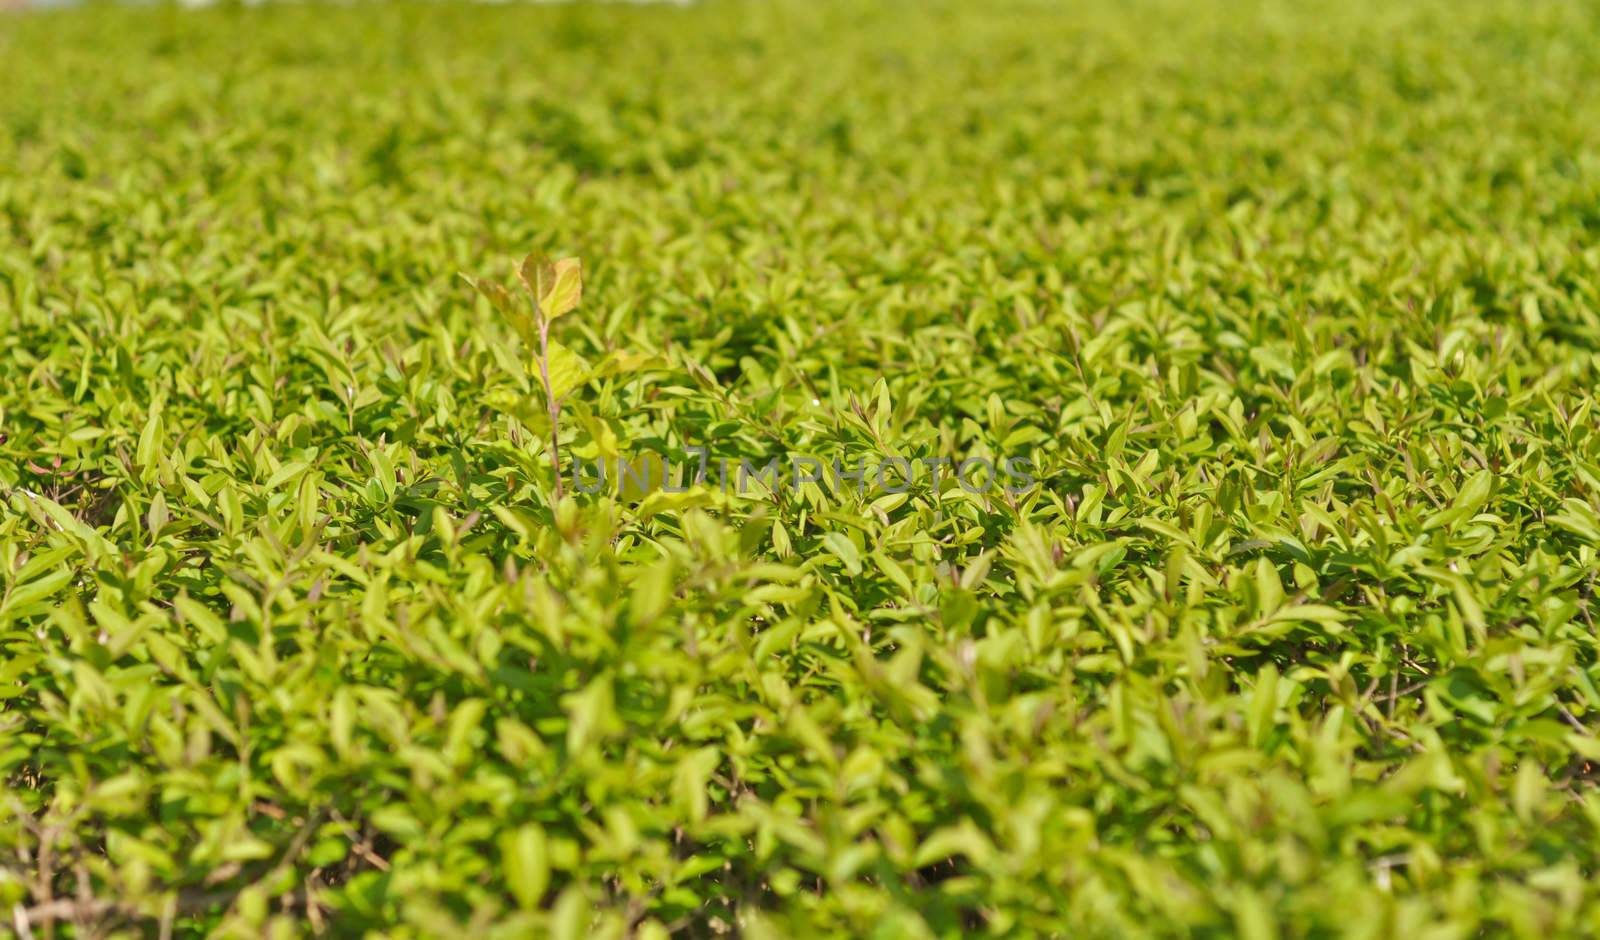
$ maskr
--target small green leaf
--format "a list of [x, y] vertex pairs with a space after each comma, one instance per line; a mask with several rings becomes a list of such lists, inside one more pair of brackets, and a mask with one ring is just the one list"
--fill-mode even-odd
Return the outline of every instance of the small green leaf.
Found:
[[493, 307], [509, 318], [518, 318], [521, 314], [511, 294], [499, 283], [491, 280], [475, 278], [464, 273], [458, 275], [490, 302]]
[[861, 563], [860, 552], [852, 541], [843, 533], [836, 531], [830, 531], [823, 535], [822, 540], [825, 546], [838, 558], [850, 575], [856, 576], [861, 573]]
[[557, 402], [564, 398], [572, 391], [586, 383], [590, 377], [590, 370], [586, 361], [580, 356], [561, 344], [551, 340], [548, 344], [549, 358], [547, 366], [551, 394]]
[[500, 835], [501, 859], [507, 886], [523, 909], [530, 910], [538, 908], [549, 881], [549, 865], [547, 841], [543, 828], [531, 823]]
[[555, 262], [552, 270], [553, 276], [550, 286], [540, 297], [541, 308], [547, 318], [554, 320], [574, 310], [581, 302], [583, 284], [580, 259], [574, 257], [561, 259]]
[[527, 255], [517, 274], [534, 301], [537, 313], [549, 320], [554, 320], [574, 310], [581, 303], [582, 288], [581, 259], [570, 257], [552, 261], [537, 253]]

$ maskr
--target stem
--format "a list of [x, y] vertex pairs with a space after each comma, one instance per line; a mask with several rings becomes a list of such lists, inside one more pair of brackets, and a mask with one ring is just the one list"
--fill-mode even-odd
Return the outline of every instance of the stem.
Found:
[[549, 321], [540, 314], [538, 318], [540, 349], [539, 362], [541, 378], [546, 392], [547, 410], [551, 425], [550, 451], [552, 468], [554, 476], [555, 498], [559, 502], [563, 495], [559, 456], [559, 428], [558, 424], [559, 404], [554, 397], [548, 371], [548, 339]]

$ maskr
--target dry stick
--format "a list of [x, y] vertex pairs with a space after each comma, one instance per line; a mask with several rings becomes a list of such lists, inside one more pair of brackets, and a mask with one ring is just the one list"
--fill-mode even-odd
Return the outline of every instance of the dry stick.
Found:
[[[142, 918], [149, 917], [136, 906], [124, 902], [97, 898], [87, 894], [87, 884], [81, 880], [78, 898], [47, 900], [26, 909], [20, 903], [14, 905], [12, 913], [17, 932], [24, 937], [31, 936], [31, 924], [40, 922], [46, 930], [52, 930], [56, 920], [73, 920], [77, 925], [86, 920], [113, 914]], [[158, 919], [160, 924], [168, 924], [174, 913], [199, 911], [227, 901], [230, 911], [244, 889], [209, 892], [179, 891], [174, 899], [169, 899]], [[253, 879], [254, 884], [273, 881], [294, 863], [323, 819], [325, 811], [319, 810], [304, 822], [277, 863], [260, 876]], [[298, 889], [282, 897], [283, 904], [314, 906], [318, 903], [310, 890]]]
[[[13, 924], [18, 926], [19, 933], [37, 923], [49, 925], [52, 921], [66, 919], [82, 919], [117, 914], [132, 918], [148, 918], [145, 912], [138, 907], [125, 902], [95, 898], [83, 899], [60, 899], [28, 907], [17, 904], [12, 908]], [[206, 892], [180, 891], [159, 916], [165, 918], [169, 910], [179, 913], [196, 913], [205, 911], [220, 903], [236, 901], [239, 891], [212, 891]], [[281, 897], [280, 901], [296, 907], [318, 903], [303, 889], [296, 889]]]
[[19, 902], [13, 908], [13, 926], [20, 940], [34, 940], [27, 914]]
[[158, 929], [158, 940], [171, 940], [175, 920], [178, 913], [177, 898], [170, 895], [163, 909]]
[[[40, 846], [37, 858], [38, 882], [39, 895], [43, 903], [48, 904], [54, 901], [53, 894], [54, 866], [54, 841], [58, 834], [58, 827], [52, 826], [43, 830], [40, 834]], [[53, 940], [55, 933], [54, 922], [50, 920], [45, 923], [44, 930], [47, 940]]]

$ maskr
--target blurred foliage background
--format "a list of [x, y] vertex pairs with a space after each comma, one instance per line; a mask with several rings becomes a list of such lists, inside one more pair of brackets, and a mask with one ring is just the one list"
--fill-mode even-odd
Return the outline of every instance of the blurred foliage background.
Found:
[[[1600, 313], [1600, 8], [1591, 2], [1001, 3], [704, 3], [689, 7], [411, 5], [87, 8], [0, 17], [0, 909], [13, 932], [35, 936], [794, 936], [1547, 937], [1595, 931], [1600, 691], [1593, 618], [1600, 537]], [[1032, 456], [1040, 484], [1016, 498], [922, 479], [903, 495], [812, 484], [739, 499], [708, 491], [552, 498], [537, 389], [516, 333], [455, 274], [500, 276], [533, 249], [584, 258], [585, 303], [562, 322], [562, 341], [593, 362], [622, 349], [659, 357], [652, 371], [594, 379], [571, 397], [557, 433], [576, 456], [709, 446], [720, 457]]]

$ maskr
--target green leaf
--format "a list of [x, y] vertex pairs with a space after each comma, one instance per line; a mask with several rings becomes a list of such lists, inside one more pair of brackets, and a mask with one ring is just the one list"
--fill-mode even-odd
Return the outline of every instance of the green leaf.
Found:
[[527, 911], [537, 909], [548, 886], [550, 870], [546, 837], [543, 829], [536, 824], [526, 824], [501, 835], [499, 840], [502, 864], [507, 885], [520, 906]]
[[605, 355], [592, 371], [591, 380], [619, 374], [627, 374], [654, 369], [664, 368], [666, 364], [663, 358], [653, 354], [613, 351]]
[[[580, 356], [561, 344], [551, 340], [548, 344], [549, 358], [547, 366], [551, 393], [558, 402], [590, 379], [590, 370], [586, 361]], [[537, 365], [533, 369], [537, 373]]]
[[862, 569], [860, 551], [847, 535], [841, 532], [831, 531], [822, 535], [822, 542], [837, 559], [841, 562], [848, 573], [852, 576], [860, 575]]
[[554, 320], [572, 311], [581, 301], [583, 287], [581, 261], [573, 256], [552, 261], [541, 255], [529, 254], [524, 260], [519, 270], [519, 277], [535, 302], [537, 311], [548, 320]]
[[459, 277], [474, 288], [477, 292], [490, 302], [493, 307], [509, 319], [520, 319], [524, 313], [518, 308], [513, 297], [501, 284], [492, 280], [477, 278], [461, 273]]

